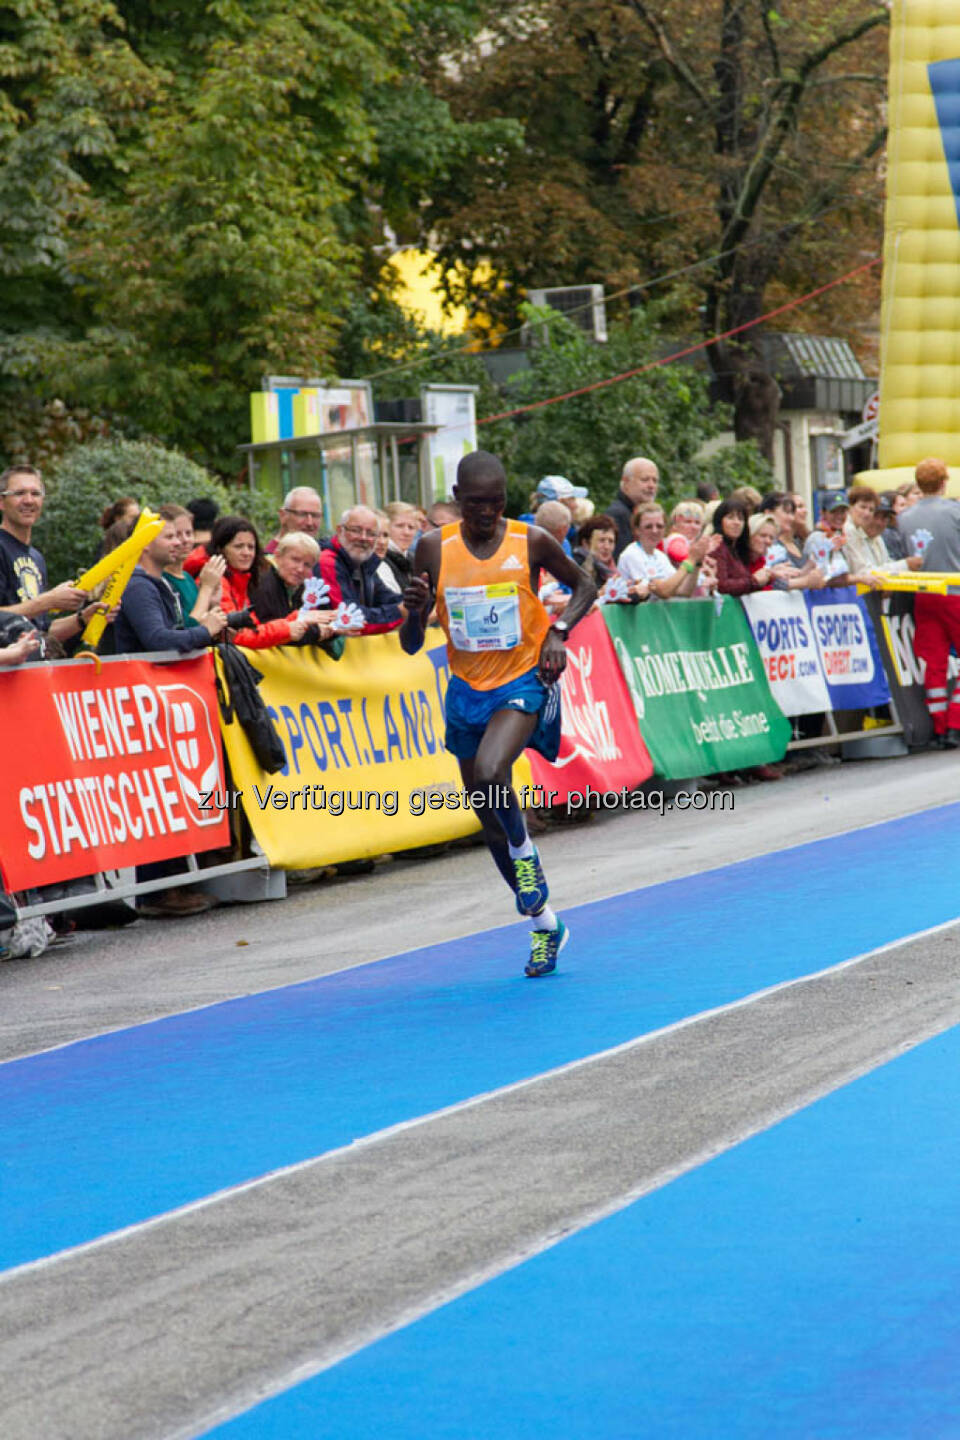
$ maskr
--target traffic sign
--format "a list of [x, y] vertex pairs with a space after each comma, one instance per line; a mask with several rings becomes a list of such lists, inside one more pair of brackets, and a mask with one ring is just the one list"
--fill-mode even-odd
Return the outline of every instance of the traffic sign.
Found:
[[840, 438], [840, 444], [842, 448], [846, 449], [876, 438], [878, 434], [878, 422], [875, 418], [864, 422], [843, 434]]

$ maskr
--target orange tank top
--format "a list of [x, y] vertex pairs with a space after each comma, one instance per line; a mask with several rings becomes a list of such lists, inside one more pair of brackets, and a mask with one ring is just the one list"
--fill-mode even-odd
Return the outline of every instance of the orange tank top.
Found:
[[449, 670], [477, 690], [492, 690], [536, 668], [550, 623], [546, 610], [531, 586], [527, 524], [509, 519], [499, 548], [487, 559], [477, 559], [463, 542], [459, 521], [441, 528], [441, 559], [437, 590], [437, 613], [446, 634]]

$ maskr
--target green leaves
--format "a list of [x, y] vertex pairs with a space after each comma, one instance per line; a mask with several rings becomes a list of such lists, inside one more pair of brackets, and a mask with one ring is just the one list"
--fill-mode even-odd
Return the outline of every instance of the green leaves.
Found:
[[372, 87], [391, 75], [390, 51], [406, 21], [394, 0], [333, 4], [328, 0], [258, 0], [243, 5], [223, 0], [193, 13], [157, 0], [157, 6], [121, 0], [116, 9], [86, 1], [22, 0], [26, 15], [12, 44], [0, 29], [0, 72], [23, 71], [17, 84], [7, 83], [0, 118], [0, 235], [0, 277], [53, 271], [63, 292], [56, 340], [39, 347], [36, 382], [68, 403], [92, 405], [128, 428], [183, 446], [226, 474], [239, 468], [235, 446], [247, 435], [247, 395], [269, 370], [311, 374], [328, 369], [340, 312], [347, 307], [359, 254], [343, 233], [342, 212], [353, 177], [373, 160], [376, 131], [359, 78]]
[[99, 518], [106, 506], [123, 494], [133, 495], [143, 504], [154, 506], [165, 501], [183, 504], [189, 499], [210, 494], [223, 506], [232, 507], [227, 493], [213, 483], [206, 472], [180, 455], [146, 444], [111, 442], [83, 446], [75, 451], [48, 478], [48, 493], [42, 517], [34, 537], [46, 557], [50, 574], [62, 579], [79, 573], [93, 561], [99, 534]]
[[[532, 489], [543, 474], [559, 470], [575, 484], [587, 486], [600, 509], [615, 496], [624, 460], [638, 454], [654, 455], [659, 463], [666, 499], [689, 493], [702, 474], [696, 456], [702, 444], [723, 429], [729, 412], [710, 409], [707, 376], [687, 365], [671, 364], [538, 410], [519, 418], [514, 465]], [[540, 330], [546, 318], [550, 343], [537, 345], [531, 353], [532, 367], [513, 382], [516, 405], [580, 390], [655, 360], [660, 347], [652, 317], [637, 309], [627, 323], [612, 327], [607, 345], [595, 345], [574, 323], [552, 312], [523, 307]]]
[[494, 387], [479, 356], [464, 350], [462, 341], [420, 331], [383, 296], [373, 304], [355, 309], [341, 339], [341, 373], [371, 375], [377, 399], [400, 398], [417, 392], [422, 383], [466, 383], [478, 386], [477, 413], [480, 419], [578, 391], [572, 398], [507, 419], [480, 425], [479, 444], [501, 456], [509, 473], [511, 514], [526, 508], [528, 496], [544, 474], [561, 472], [575, 484], [588, 486], [598, 509], [614, 498], [624, 460], [639, 453], [657, 457], [667, 501], [692, 492], [697, 480], [711, 479], [725, 491], [742, 482], [770, 486], [771, 471], [754, 444], [725, 447], [707, 460], [698, 459], [703, 444], [731, 426], [728, 406], [710, 406], [708, 373], [680, 363], [650, 369], [647, 373], [597, 389], [588, 387], [655, 361], [662, 352], [657, 311], [634, 310], [626, 323], [612, 325], [606, 345], [591, 342], [573, 321], [553, 310], [522, 305], [523, 314], [537, 340], [526, 353], [530, 368], [518, 368], [503, 392]]
[[[192, 8], [176, 0], [17, 0], [0, 14], [0, 451], [23, 444], [17, 413], [56, 403], [103, 418], [118, 430], [174, 443], [226, 475], [240, 467], [235, 447], [248, 434], [247, 395], [266, 373], [359, 373], [444, 343], [413, 332], [380, 296], [382, 263], [395, 242], [427, 245], [440, 254], [447, 297], [511, 330], [527, 287], [604, 281], [608, 293], [707, 265], [672, 286], [663, 328], [689, 332], [697, 305], [708, 330], [723, 329], [744, 305], [760, 314], [765, 289], [779, 279], [794, 290], [871, 242], [876, 223], [876, 166], [856, 166], [849, 135], [873, 123], [877, 91], [840, 83], [830, 46], [856, 47], [872, 65], [883, 48], [876, 0], [807, 0], [801, 9], [728, 0], [532, 0], [207, 0]], [[687, 379], [676, 393], [665, 384], [659, 405], [697, 408], [701, 391]], [[593, 416], [601, 433], [619, 437], [629, 422], [618, 403]], [[819, 86], [816, 106], [785, 105], [813, 65]], [[860, 198], [838, 224], [816, 225], [853, 186]], [[545, 377], [568, 351], [560, 334], [533, 367]], [[529, 422], [502, 443], [532, 445], [540, 423]], [[474, 375], [477, 361], [444, 359], [446, 366]], [[599, 354], [571, 359], [593, 373]], [[417, 387], [403, 372], [391, 384]], [[643, 426], [659, 435], [652, 411]]]

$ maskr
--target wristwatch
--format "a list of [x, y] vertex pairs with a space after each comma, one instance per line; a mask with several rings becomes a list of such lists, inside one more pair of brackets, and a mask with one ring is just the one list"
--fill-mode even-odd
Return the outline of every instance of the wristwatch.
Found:
[[564, 642], [569, 637], [570, 627], [566, 621], [558, 620], [553, 625], [553, 630]]

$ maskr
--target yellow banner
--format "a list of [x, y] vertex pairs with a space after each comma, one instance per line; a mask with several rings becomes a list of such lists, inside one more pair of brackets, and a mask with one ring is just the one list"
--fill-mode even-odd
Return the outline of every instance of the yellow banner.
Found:
[[[273, 867], [303, 868], [398, 851], [464, 836], [479, 827], [464, 794], [457, 762], [444, 748], [444, 698], [448, 676], [445, 644], [440, 631], [431, 631], [424, 650], [412, 658], [402, 653], [396, 633], [348, 640], [340, 662], [311, 647], [290, 647], [244, 652], [264, 678], [259, 690], [287, 754], [286, 771], [267, 776], [260, 768], [237, 721], [222, 727], [235, 792], [210, 799], [212, 804], [243, 807], [255, 836]], [[515, 768], [515, 784], [532, 784], [525, 755]]]

